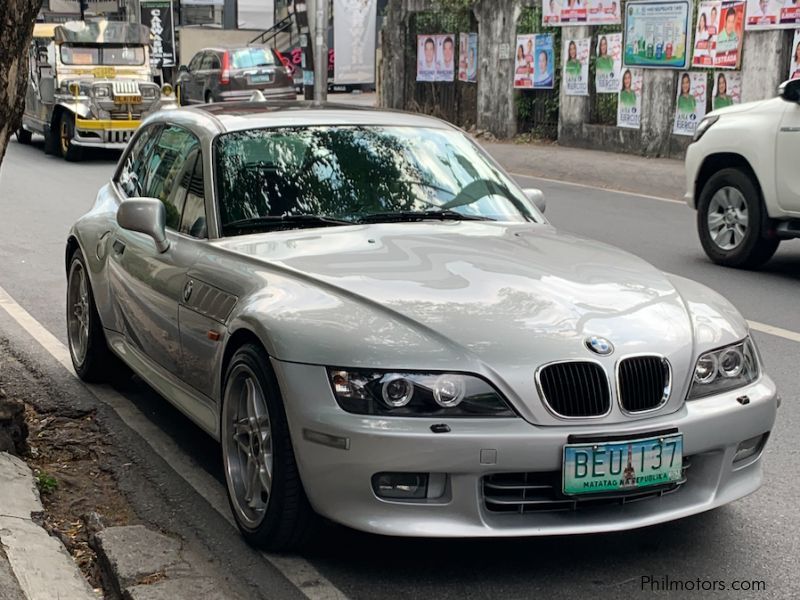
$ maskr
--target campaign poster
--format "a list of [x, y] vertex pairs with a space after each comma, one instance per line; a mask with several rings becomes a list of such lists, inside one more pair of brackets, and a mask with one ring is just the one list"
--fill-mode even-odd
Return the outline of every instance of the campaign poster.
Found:
[[678, 85], [673, 133], [677, 135], [693, 136], [698, 125], [705, 115], [706, 103], [707, 74], [703, 72], [680, 72], [678, 80]]
[[747, 0], [746, 13], [746, 30], [761, 30], [794, 28], [800, 25], [800, 0]]
[[745, 14], [745, 3], [741, 1], [722, 2], [717, 29], [716, 41], [713, 58], [713, 67], [718, 68], [727, 68], [734, 69], [739, 67], [744, 34]]
[[149, 27], [151, 36], [150, 47], [150, 60], [152, 68], [172, 67], [176, 65], [175, 37], [172, 17], [173, 13], [172, 0], [141, 0], [140, 5], [140, 11], [141, 23]]
[[459, 50], [458, 77], [459, 81], [468, 82], [477, 82], [477, 33], [459, 33]]
[[647, 0], [627, 3], [625, 12], [623, 65], [627, 67], [635, 67], [683, 69], [689, 65], [689, 57], [691, 46], [691, 27], [692, 5], [690, 0]]
[[587, 24], [597, 25], [621, 24], [620, 0], [587, 0], [588, 8]]
[[595, 69], [595, 88], [597, 93], [618, 93], [621, 85], [622, 37], [622, 33], [600, 34], [597, 43]]
[[552, 89], [554, 86], [554, 43], [552, 34], [537, 34], [535, 37], [535, 51], [534, 76], [533, 87], [536, 89]]
[[618, 103], [617, 126], [623, 128], [639, 129], [641, 124], [641, 105], [643, 85], [643, 70], [634, 68], [625, 68], [622, 73], [622, 81], [618, 97]]
[[560, 20], [562, 7], [562, 3], [567, 0], [542, 0], [542, 24], [545, 26], [560, 26]]
[[562, 85], [565, 86], [565, 93], [569, 96], [584, 96], [588, 95], [588, 68], [591, 38], [577, 38], [571, 39], [564, 36], [563, 57], [564, 70], [562, 78]]
[[417, 35], [417, 72], [416, 81], [421, 82], [432, 82], [436, 80], [437, 72], [437, 54], [436, 35]]
[[375, 81], [376, 9], [378, 0], [334, 0], [333, 4], [334, 24], [333, 29], [335, 54], [333, 83], [341, 85], [346, 84], [367, 84]]
[[794, 31], [794, 35], [792, 49], [792, 54], [790, 62], [790, 66], [789, 79], [800, 79], [800, 29]]
[[436, 36], [437, 56], [435, 74], [435, 81], [446, 82], [450, 82], [454, 81], [455, 73], [455, 40], [456, 38], [454, 34], [441, 34]]
[[712, 110], [715, 110], [741, 103], [741, 94], [742, 76], [740, 71], [719, 71], [714, 73], [713, 79], [714, 83], [712, 98]]
[[721, 12], [722, 5], [722, 1], [701, 1], [698, 7], [697, 24], [694, 34], [694, 47], [692, 61], [692, 65], [698, 67], [713, 67], [718, 30], [719, 16]]
[[521, 89], [532, 89], [534, 77], [534, 56], [535, 34], [526, 34], [522, 35], [517, 35], [515, 49], [514, 76], [514, 88]]
[[570, 25], [583, 24], [587, 23], [588, 17], [588, 13], [587, 0], [561, 0], [561, 10], [560, 14], [559, 25]]

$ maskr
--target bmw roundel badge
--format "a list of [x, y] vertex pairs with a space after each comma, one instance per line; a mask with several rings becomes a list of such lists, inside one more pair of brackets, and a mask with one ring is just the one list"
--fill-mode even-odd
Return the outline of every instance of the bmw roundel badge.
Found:
[[588, 349], [599, 355], [606, 356], [612, 354], [614, 350], [614, 347], [610, 341], [605, 338], [597, 336], [590, 336], [585, 339], [585, 344]]

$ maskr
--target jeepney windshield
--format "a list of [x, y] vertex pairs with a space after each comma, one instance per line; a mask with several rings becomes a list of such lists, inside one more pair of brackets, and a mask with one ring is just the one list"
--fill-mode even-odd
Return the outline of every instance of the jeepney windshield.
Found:
[[60, 46], [61, 62], [66, 65], [97, 65], [120, 66], [143, 65], [145, 61], [145, 51], [143, 46], [120, 44], [107, 44], [99, 45], [64, 43]]

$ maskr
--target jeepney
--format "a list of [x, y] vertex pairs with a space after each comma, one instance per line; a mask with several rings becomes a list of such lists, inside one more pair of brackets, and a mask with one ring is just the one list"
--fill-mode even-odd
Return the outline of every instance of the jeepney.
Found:
[[39, 23], [35, 24], [29, 57], [29, 78], [22, 124], [16, 133], [20, 143], [30, 143], [32, 134], [39, 133], [45, 137], [45, 151], [72, 161], [79, 160], [85, 147], [124, 148], [144, 117], [157, 110], [177, 106], [170, 84], [161, 87], [153, 80], [149, 55], [149, 28], [138, 24], [99, 20], [69, 22], [61, 24]]

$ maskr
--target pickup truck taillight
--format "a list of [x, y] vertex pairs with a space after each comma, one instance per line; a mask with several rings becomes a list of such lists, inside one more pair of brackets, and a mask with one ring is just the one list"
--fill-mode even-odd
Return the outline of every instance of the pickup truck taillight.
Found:
[[225, 51], [222, 56], [222, 61], [220, 75], [220, 84], [226, 85], [230, 83], [230, 64], [231, 60], [230, 56], [230, 52]]

